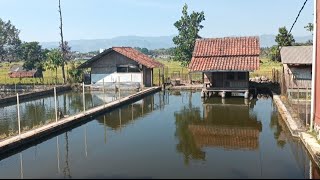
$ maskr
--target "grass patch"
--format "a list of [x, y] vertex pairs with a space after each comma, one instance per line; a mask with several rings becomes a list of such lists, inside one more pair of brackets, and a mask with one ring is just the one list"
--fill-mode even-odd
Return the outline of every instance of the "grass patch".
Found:
[[250, 72], [250, 77], [263, 76], [265, 76], [271, 78], [272, 76], [272, 71], [273, 69], [278, 70], [281, 72], [282, 68], [283, 67], [281, 62], [276, 62], [266, 58], [262, 58], [260, 61], [260, 66], [259, 70], [255, 71], [251, 73]]
[[[10, 63], [6, 62], [2, 62], [1, 64], [0, 62], [0, 84], [47, 84], [55, 84], [55, 71], [47, 70], [43, 72], [43, 81], [39, 78], [10, 78], [8, 74], [10, 72], [10, 68], [14, 65], [23, 65], [23, 62], [16, 62]], [[57, 75], [57, 79], [58, 84], [62, 84], [63, 83], [62, 72], [61, 68], [58, 68]], [[68, 63], [67, 66], [65, 68], [65, 74], [68, 79], [68, 75], [67, 71], [70, 67], [70, 65]], [[82, 62], [76, 62], [77, 65]]]

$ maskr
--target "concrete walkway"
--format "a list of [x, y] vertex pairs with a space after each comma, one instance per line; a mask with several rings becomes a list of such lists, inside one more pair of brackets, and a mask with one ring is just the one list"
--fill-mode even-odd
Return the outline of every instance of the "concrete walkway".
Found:
[[113, 109], [125, 104], [138, 100], [147, 95], [161, 90], [161, 87], [152, 87], [134, 94], [112, 102], [90, 109], [84, 112], [79, 113], [69, 117], [61, 119], [56, 122], [48, 124], [34, 130], [29, 131], [13, 137], [7, 139], [0, 142], [0, 153], [4, 153], [13, 149], [24, 145], [30, 142], [44, 137], [49, 135], [54, 132], [56, 132], [87, 119], [105, 112], [105, 111]]
[[303, 143], [311, 155], [315, 163], [320, 167], [320, 145], [316, 138], [314, 136], [307, 132], [307, 130], [298, 123], [291, 115], [282, 101], [279, 95], [275, 94], [273, 94], [273, 99], [283, 120], [284, 120], [292, 135], [292, 136], [300, 138]]

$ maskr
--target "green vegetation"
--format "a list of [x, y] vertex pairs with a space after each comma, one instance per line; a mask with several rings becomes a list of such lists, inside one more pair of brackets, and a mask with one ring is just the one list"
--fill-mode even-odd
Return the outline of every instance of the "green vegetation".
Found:
[[[10, 78], [8, 75], [9, 71], [11, 66], [15, 64], [19, 65], [23, 65], [23, 62], [17, 62], [11, 63], [7, 62], [4, 62], [0, 63], [0, 84], [55, 84], [55, 70], [47, 70], [43, 72], [43, 81], [42, 78]], [[77, 67], [82, 63], [79, 61], [75, 62], [69, 62], [66, 67], [66, 70], [69, 70], [73, 68], [72, 66], [74, 66], [71, 64], [75, 64], [73, 65]], [[62, 71], [57, 71], [57, 84], [63, 84]]]
[[272, 75], [272, 71], [273, 69], [282, 71], [282, 63], [277, 61], [273, 61], [267, 58], [261, 58], [260, 62], [260, 66], [259, 70], [258, 70], [254, 72], [250, 73], [250, 77], [262, 76], [271, 77]]
[[190, 63], [195, 45], [196, 39], [200, 37], [198, 34], [199, 32], [203, 27], [200, 23], [205, 20], [204, 12], [193, 12], [189, 15], [187, 11], [188, 7], [187, 4], [185, 4], [182, 11], [182, 15], [181, 19], [174, 23], [174, 25], [177, 29], [179, 33], [178, 36], [173, 37], [173, 41], [176, 46], [174, 50], [175, 60], [180, 61], [183, 66], [187, 66]]

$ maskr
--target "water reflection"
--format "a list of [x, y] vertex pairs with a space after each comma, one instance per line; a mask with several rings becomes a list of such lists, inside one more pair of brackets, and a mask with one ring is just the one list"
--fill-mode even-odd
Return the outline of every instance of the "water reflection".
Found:
[[[38, 99], [33, 99], [29, 101], [21, 102], [20, 105], [21, 129], [23, 131], [30, 130], [55, 121], [55, 115], [54, 98], [51, 96]], [[7, 137], [12, 136], [18, 133], [17, 108], [16, 104], [6, 105], [7, 106], [1, 105], [0, 108], [0, 114], [3, 116], [0, 116], [0, 139], [3, 139]], [[68, 93], [61, 94], [57, 96], [57, 104], [58, 112], [61, 112], [65, 116], [70, 116], [83, 111], [83, 103], [82, 94], [79, 92], [66, 92]], [[104, 93], [96, 91], [90, 92], [85, 92], [85, 104], [87, 109], [108, 103], [115, 100], [119, 98], [118, 95], [112, 92], [106, 92]], [[122, 92], [121, 97], [128, 96], [134, 92]]]
[[[272, 104], [272, 99], [254, 99], [247, 102], [240, 98], [230, 98], [223, 101], [219, 98], [208, 99], [201, 103], [200, 93], [182, 91], [178, 93], [158, 93], [154, 95], [148, 96], [141, 100], [111, 111], [81, 126], [67, 130], [56, 137], [42, 142], [34, 148], [29, 148], [0, 160], [0, 172], [1, 178], [7, 177], [12, 178], [111, 178], [132, 178], [136, 177], [161, 178], [217, 178], [232, 178], [236, 177], [259, 178], [312, 178], [319, 177], [319, 170], [311, 161], [302, 144], [291, 136], [285, 124], [280, 118], [276, 109]], [[35, 158], [30, 159], [34, 154]]]
[[176, 150], [184, 154], [185, 162], [187, 165], [190, 159], [205, 160], [205, 153], [201, 148], [210, 147], [218, 147], [230, 150], [244, 149], [245, 150], [256, 150], [259, 145], [259, 134], [262, 130], [262, 125], [250, 111], [250, 105], [255, 104], [256, 100], [252, 100], [249, 104], [242, 99], [226, 99], [222, 101], [221, 98], [212, 98], [204, 100], [202, 113], [200, 107], [195, 107], [190, 103], [174, 114], [176, 122], [176, 135], [179, 139], [179, 143]]
[[[121, 128], [125, 127], [126, 125], [134, 123], [134, 121], [147, 115], [156, 110], [158, 110], [163, 109], [166, 104], [167, 104], [166, 97], [163, 93], [158, 93], [158, 96], [148, 96], [139, 101], [135, 102], [130, 105], [123, 106], [104, 115], [96, 118], [97, 119], [99, 123], [103, 124], [108, 127], [109, 127], [113, 130], [117, 130], [121, 131]], [[106, 140], [106, 135], [105, 137], [105, 142]]]

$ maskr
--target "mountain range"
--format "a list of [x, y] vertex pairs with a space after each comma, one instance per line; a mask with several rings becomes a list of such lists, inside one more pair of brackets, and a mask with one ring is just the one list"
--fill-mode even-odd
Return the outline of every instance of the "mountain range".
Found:
[[[85, 52], [96, 51], [100, 49], [106, 49], [115, 46], [121, 46], [138, 47], [152, 49], [169, 48], [174, 46], [172, 39], [174, 35], [170, 36], [147, 37], [139, 36], [121, 36], [109, 39], [97, 39], [75, 40], [67, 41], [71, 47], [73, 51]], [[270, 47], [276, 44], [275, 40], [275, 35], [260, 35], [260, 47]], [[43, 48], [47, 48], [50, 49], [58, 47], [59, 42], [40, 42]], [[296, 42], [301, 42], [299, 43], [305, 42], [309, 40], [313, 40], [311, 35], [309, 36], [296, 36], [295, 38]]]

